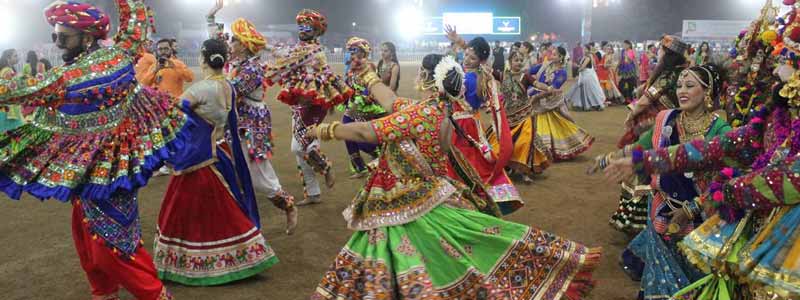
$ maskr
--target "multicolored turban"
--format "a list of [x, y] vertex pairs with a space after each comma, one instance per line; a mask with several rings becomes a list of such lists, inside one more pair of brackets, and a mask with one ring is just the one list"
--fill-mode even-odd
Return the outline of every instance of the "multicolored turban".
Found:
[[259, 32], [258, 32], [254, 25], [248, 21], [242, 18], [238, 18], [231, 24], [231, 30], [235, 38], [251, 51], [252, 53], [256, 53], [265, 48], [268, 40]]
[[110, 29], [110, 20], [109, 16], [94, 6], [90, 4], [71, 1], [66, 2], [60, 1], [56, 1], [48, 6], [45, 10], [45, 16], [48, 22], [52, 26], [59, 24], [82, 31], [91, 35], [98, 39], [106, 39]]
[[363, 51], [368, 55], [371, 51], [371, 47], [369, 41], [359, 37], [352, 37], [346, 42], [346, 46], [348, 50], [352, 51], [354, 49], [359, 49]]
[[324, 35], [327, 29], [327, 18], [319, 12], [311, 9], [302, 9], [296, 17], [296, 21], [297, 25], [301, 25], [309, 26], [313, 31], [313, 36], [318, 37]]

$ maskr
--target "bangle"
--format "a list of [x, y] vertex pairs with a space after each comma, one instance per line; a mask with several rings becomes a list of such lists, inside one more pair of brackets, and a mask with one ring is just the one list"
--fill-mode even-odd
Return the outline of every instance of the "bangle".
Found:
[[328, 128], [328, 135], [329, 139], [336, 139], [338, 140], [335, 135], [335, 128], [340, 125], [341, 125], [341, 122], [337, 121], [334, 121]]
[[380, 78], [375, 72], [371, 71], [368, 71], [360, 75], [360, 78], [369, 91], [370, 89], [371, 91], [372, 86], [378, 83], [382, 82]]
[[318, 125], [317, 125], [316, 129], [317, 131], [317, 135], [321, 140], [325, 141], [330, 140], [330, 137], [328, 136], [329, 132], [329, 126], [331, 126], [327, 123], [322, 123]]

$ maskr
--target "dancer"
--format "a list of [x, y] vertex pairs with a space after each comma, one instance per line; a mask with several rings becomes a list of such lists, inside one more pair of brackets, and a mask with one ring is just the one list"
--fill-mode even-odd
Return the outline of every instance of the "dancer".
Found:
[[537, 122], [536, 126], [537, 132], [556, 160], [569, 160], [588, 150], [594, 142], [594, 138], [576, 124], [569, 114], [562, 88], [567, 79], [567, 74], [564, 63], [566, 51], [563, 47], [558, 47], [555, 56], [545, 65], [536, 65], [530, 69], [530, 74], [536, 78], [528, 93], [531, 95]]
[[688, 45], [675, 36], [666, 36], [662, 38], [658, 56], [659, 62], [651, 76], [643, 88], [643, 95], [635, 102], [628, 106], [631, 110], [626, 121], [626, 132], [616, 146], [621, 148], [638, 140], [640, 134], [647, 131], [652, 127], [655, 115], [665, 109], [673, 109], [677, 107], [677, 102], [674, 91], [674, 85], [681, 69], [687, 66], [685, 55]]
[[[228, 77], [235, 89], [237, 98], [236, 107], [238, 118], [237, 127], [229, 128], [228, 139], [230, 140], [234, 134], [238, 134], [241, 141], [242, 151], [247, 154], [247, 164], [255, 190], [266, 195], [269, 201], [276, 207], [284, 212], [286, 216], [286, 234], [292, 234], [297, 224], [298, 213], [294, 203], [294, 197], [283, 189], [271, 163], [272, 153], [272, 128], [271, 111], [265, 102], [266, 86], [263, 82], [266, 76], [261, 61], [260, 52], [266, 47], [267, 41], [248, 20], [238, 18], [231, 26], [232, 36], [229, 43], [229, 49], [232, 55], [231, 60], [228, 64]], [[216, 23], [215, 16], [217, 12], [223, 8], [223, 0], [218, 0], [207, 16], [207, 20], [210, 37], [219, 38], [223, 36], [224, 24]]]
[[292, 107], [293, 133], [292, 147], [303, 181], [305, 199], [295, 204], [302, 205], [321, 203], [321, 190], [315, 174], [317, 172], [324, 176], [327, 187], [332, 189], [335, 177], [331, 169], [331, 163], [319, 148], [319, 141], [305, 135], [308, 126], [321, 123], [331, 108], [352, 97], [354, 93], [340, 78], [331, 71], [318, 39], [327, 31], [327, 18], [318, 11], [303, 8], [296, 17], [300, 42], [291, 48], [278, 50], [278, 59], [275, 65], [268, 68], [265, 81], [270, 85], [279, 84], [282, 88], [277, 99]]
[[[641, 280], [639, 299], [670, 299], [676, 292], [703, 277], [704, 273], [694, 268], [678, 250], [678, 243], [690, 232], [703, 221], [700, 209], [693, 200], [698, 196], [698, 191], [704, 191], [713, 175], [698, 172], [655, 175], [650, 180], [655, 194], [649, 204], [647, 227], [629, 244], [622, 257], [625, 268], [634, 279]], [[654, 128], [642, 135], [637, 143], [619, 151], [598, 157], [593, 170], [598, 170], [617, 158], [629, 156], [634, 148], [647, 149], [661, 149], [697, 138], [712, 139], [717, 136], [721, 136], [731, 130], [730, 126], [713, 112], [723, 88], [724, 76], [715, 65], [704, 65], [686, 69], [680, 73], [676, 83], [676, 95], [680, 102], [679, 110], [664, 110], [659, 113]]]
[[[0, 107], [0, 132], [5, 132], [17, 128], [23, 124], [23, 118], [20, 105], [4, 105]], [[17, 76], [17, 72], [15, 66], [19, 61], [19, 57], [15, 49], [8, 49], [4, 51], [0, 57], [0, 79], [11, 80]]]
[[[450, 153], [451, 165], [455, 166], [453, 177], [457, 176], [485, 200], [483, 211], [494, 215], [509, 214], [522, 207], [523, 203], [518, 191], [506, 174], [504, 169], [511, 158], [513, 143], [505, 110], [501, 106], [499, 96], [501, 92], [492, 74], [492, 70], [488, 63], [491, 49], [487, 41], [481, 37], [474, 38], [468, 43], [460, 37], [454, 27], [446, 26], [447, 37], [466, 52], [463, 67], [465, 71], [465, 93], [463, 101], [455, 101], [451, 118], [454, 127], [458, 127], [457, 134], [452, 137], [452, 145]], [[480, 116], [480, 108], [486, 108], [491, 118], [491, 132], [495, 134], [499, 145], [493, 149], [488, 140]]]
[[638, 80], [636, 64], [636, 54], [630, 41], [626, 40], [623, 43], [624, 47], [620, 54], [619, 65], [617, 69], [619, 76], [619, 85], [620, 91], [626, 103], [631, 103], [635, 100], [634, 95], [634, 91], [637, 87], [637, 80]]
[[447, 56], [436, 66], [435, 79], [441, 96], [415, 104], [405, 99], [396, 99], [390, 89], [382, 84], [374, 73], [364, 72], [364, 81], [371, 92], [392, 115], [368, 122], [321, 124], [308, 132], [322, 140], [339, 139], [382, 144], [379, 172], [372, 173], [365, 186], [345, 212], [348, 228], [356, 231], [341, 251], [313, 294], [312, 299], [415, 298], [458, 299], [489, 299], [502, 298], [525, 299], [582, 299], [591, 286], [591, 271], [598, 261], [601, 249], [590, 248], [530, 227], [505, 221], [468, 209], [470, 193], [466, 187], [448, 177], [446, 169], [451, 168], [445, 150], [451, 147], [446, 136], [458, 134], [448, 121], [449, 107], [465, 93], [464, 74], [456, 61]]
[[657, 59], [656, 48], [654, 44], [649, 44], [644, 52], [640, 55], [639, 70], [639, 85], [646, 83], [649, 78], [653, 68], [654, 68], [657, 63]]
[[10, 198], [19, 199], [23, 191], [39, 199], [54, 199], [72, 203], [72, 233], [81, 264], [89, 280], [93, 299], [119, 299], [117, 292], [121, 286], [138, 299], [171, 299], [158, 277], [151, 257], [142, 247], [137, 198], [137, 190], [146, 184], [153, 171], [176, 152], [186, 151], [183, 145], [192, 138], [188, 128], [194, 120], [182, 113], [169, 96], [139, 86], [134, 79], [133, 67], [149, 27], [147, 7], [139, 0], [117, 0], [120, 28], [111, 47], [99, 47], [98, 41], [106, 38], [110, 28], [110, 18], [93, 5], [73, 2], [55, 2], [45, 9], [45, 18], [55, 29], [54, 35], [58, 47], [63, 50], [64, 65], [42, 74], [42, 80], [26, 77], [0, 81], [0, 103], [38, 106], [35, 121], [0, 135], [0, 187]]
[[[348, 72], [345, 81], [356, 93], [341, 106], [344, 113], [342, 123], [346, 124], [354, 122], [366, 122], [381, 117], [387, 112], [369, 96], [369, 92], [364, 85], [353, 72]], [[345, 142], [350, 160], [352, 174], [351, 179], [362, 178], [367, 176], [369, 171], [360, 153], [364, 152], [369, 155], [375, 160], [378, 156], [378, 150], [377, 145], [364, 143], [359, 143], [348, 141]], [[367, 40], [357, 37], [353, 37], [348, 40], [346, 44], [348, 50], [351, 54], [351, 70], [361, 70], [365, 66], [353, 65], [363, 63], [368, 59], [371, 52], [371, 47]], [[382, 76], [382, 81], [388, 86], [392, 87], [391, 83], [387, 83], [383, 80], [386, 78]], [[367, 68], [374, 69], [374, 65], [370, 64]], [[385, 72], [377, 72], [384, 76]]]
[[246, 164], [240, 165], [234, 162], [245, 161], [238, 135], [231, 136], [232, 143], [224, 142], [225, 126], [236, 128], [235, 87], [225, 79], [223, 68], [227, 62], [228, 50], [224, 42], [212, 38], [203, 43], [201, 51], [204, 80], [193, 85], [181, 97], [184, 109], [196, 115], [197, 124], [193, 149], [183, 163], [174, 166], [175, 171], [162, 202], [154, 245], [155, 262], [161, 279], [188, 285], [203, 286], [222, 284], [253, 276], [275, 264], [278, 260], [259, 229], [258, 213], [248, 210], [255, 208], [255, 199]]
[[[718, 212], [684, 239], [684, 252], [700, 268], [714, 273], [681, 291], [676, 295], [707, 295], [711, 292], [751, 299], [793, 299], [800, 296], [800, 287], [794, 281], [800, 274], [797, 268], [798, 231], [800, 227], [797, 193], [800, 189], [795, 176], [800, 170], [798, 162], [800, 147], [800, 122], [796, 116], [799, 74], [795, 72], [786, 83], [777, 84], [771, 94], [771, 99], [748, 123], [725, 135], [709, 141], [696, 140], [667, 148], [648, 151], [633, 150], [632, 157], [613, 161], [605, 173], [612, 181], [626, 177], [636, 171], [642, 174], [660, 174], [703, 171], [719, 173], [706, 191], [697, 200], [699, 204]], [[768, 53], [786, 53], [795, 68], [800, 34], [796, 17], [800, 9], [799, 4], [785, 18], [787, 26], [781, 29], [771, 29], [775, 14], [771, 1], [766, 1], [761, 17], [745, 36], [750, 51], [764, 50]], [[777, 37], [783, 31], [782, 44], [773, 52], [770, 43], [761, 43], [768, 36]]]
[[583, 56], [578, 64], [579, 68], [579, 73], [577, 82], [570, 89], [567, 96], [573, 109], [586, 111], [591, 110], [595, 110], [600, 111], [604, 109], [606, 100], [605, 95], [599, 81], [597, 74], [594, 69], [594, 56], [589, 45], [587, 45]]
[[[641, 89], [645, 91], [638, 101], [629, 105], [632, 110], [626, 122], [626, 132], [617, 144], [620, 149], [639, 140], [641, 134], [649, 131], [654, 123], [656, 114], [664, 109], [675, 109], [678, 105], [675, 90], [675, 83], [679, 74], [687, 65], [683, 54], [688, 46], [676, 37], [666, 36], [662, 40], [658, 56], [659, 62], [650, 78]], [[618, 230], [632, 234], [636, 234], [646, 227], [647, 220], [648, 202], [653, 195], [650, 186], [645, 182], [639, 183], [638, 178], [634, 178], [632, 182], [621, 182], [621, 193], [618, 207], [608, 222]], [[637, 107], [645, 103], [651, 103], [650, 97], [656, 99], [646, 114], [631, 119], [631, 115], [636, 114]]]
[[[510, 131], [513, 141], [513, 153], [507, 167], [512, 170], [521, 177], [523, 182], [532, 184], [534, 174], [540, 174], [549, 166], [552, 159], [550, 148], [546, 146], [537, 133], [536, 122], [533, 112], [533, 105], [527, 94], [527, 89], [532, 83], [532, 78], [523, 71], [524, 58], [522, 52], [516, 51], [509, 54], [511, 68], [503, 73], [501, 89], [504, 100], [504, 108], [508, 116]], [[491, 132], [487, 137], [493, 149], [500, 149], [495, 133]]]
[[377, 71], [382, 80], [383, 83], [391, 88], [395, 93], [399, 89], [400, 71], [399, 61], [397, 60], [396, 47], [392, 42], [385, 42], [381, 44], [381, 59], [378, 64]]
[[609, 105], [623, 104], [625, 102], [622, 93], [621, 93], [617, 84], [619, 80], [618, 68], [619, 64], [619, 57], [615, 53], [613, 46], [607, 43], [603, 47], [603, 56], [602, 63], [603, 67], [607, 72], [605, 79], [601, 78], [601, 83], [605, 91], [607, 101], [609, 101]]

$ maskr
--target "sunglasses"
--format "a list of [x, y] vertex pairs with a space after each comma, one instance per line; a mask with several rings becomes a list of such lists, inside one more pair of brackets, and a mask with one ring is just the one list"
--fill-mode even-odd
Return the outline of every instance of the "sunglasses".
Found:
[[307, 25], [298, 25], [298, 30], [301, 32], [308, 33], [313, 32], [313, 28], [311, 26]]
[[64, 32], [58, 32], [56, 33], [52, 33], [51, 36], [53, 42], [59, 44], [65, 44], [70, 38], [80, 36], [80, 34], [68, 34]]

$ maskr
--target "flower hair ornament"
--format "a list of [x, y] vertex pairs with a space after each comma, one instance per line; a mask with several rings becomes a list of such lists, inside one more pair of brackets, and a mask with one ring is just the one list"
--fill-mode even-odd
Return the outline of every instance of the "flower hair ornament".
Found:
[[[434, 72], [434, 77], [436, 85], [440, 92], [444, 93], [451, 97], [458, 97], [462, 96], [464, 92], [463, 89], [464, 72], [460, 64], [451, 56], [447, 56], [440, 61], [437, 65]], [[460, 81], [457, 86], [457, 95], [451, 95], [449, 91], [445, 87], [445, 80], [458, 80]], [[448, 78], [448, 75], [452, 72], [457, 72], [459, 76]]]

